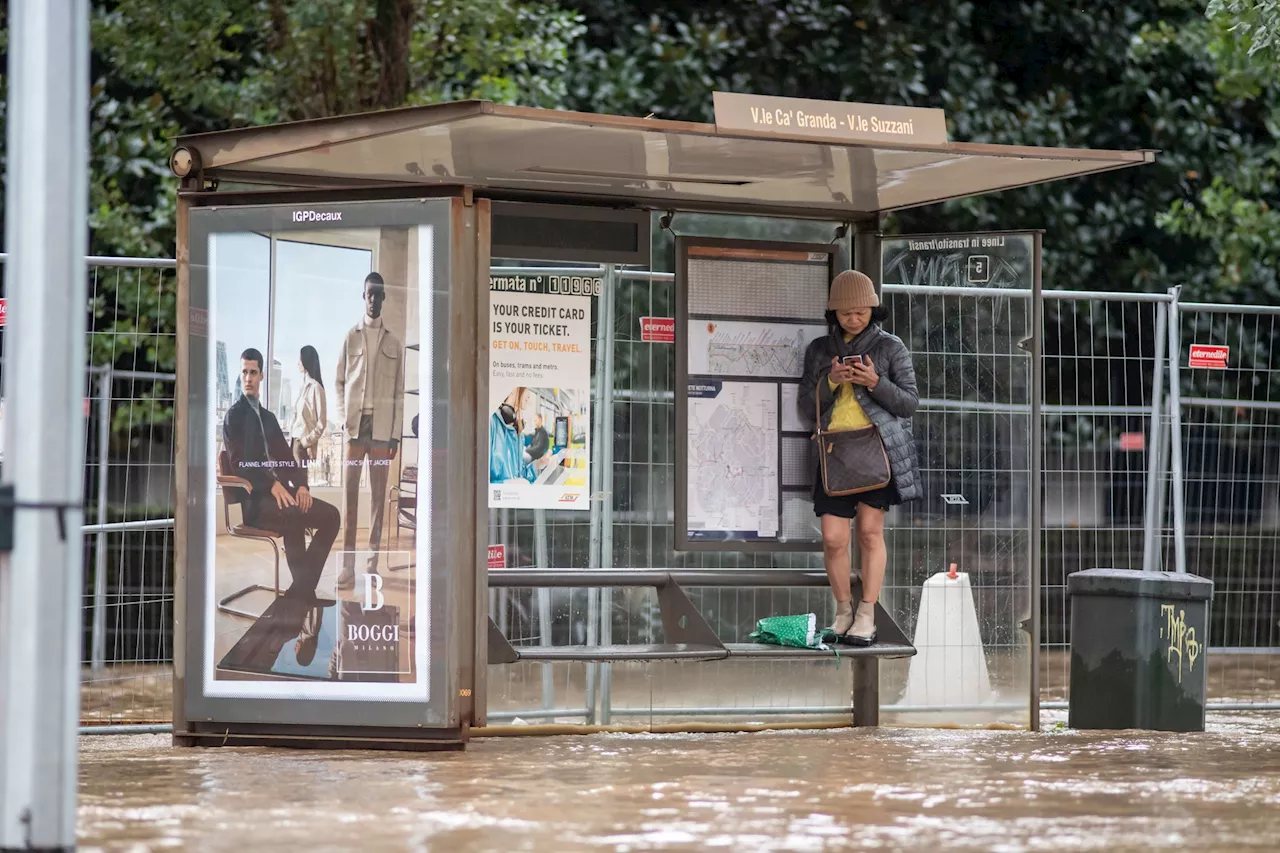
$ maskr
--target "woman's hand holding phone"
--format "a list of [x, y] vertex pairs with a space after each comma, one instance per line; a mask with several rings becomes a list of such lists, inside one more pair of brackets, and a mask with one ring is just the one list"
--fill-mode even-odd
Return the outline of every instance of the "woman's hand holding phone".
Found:
[[875, 388], [879, 380], [879, 375], [874, 364], [869, 356], [864, 355], [859, 357], [860, 361], [850, 366], [850, 370], [852, 374], [851, 381], [864, 386], [871, 390]]
[[842, 384], [852, 382], [855, 374], [853, 368], [847, 360], [842, 360], [838, 357], [833, 357], [831, 373], [831, 379], [833, 383]]

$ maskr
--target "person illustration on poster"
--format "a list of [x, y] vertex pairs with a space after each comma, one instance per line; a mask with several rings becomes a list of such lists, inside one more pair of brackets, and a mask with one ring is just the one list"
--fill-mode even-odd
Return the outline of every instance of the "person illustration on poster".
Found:
[[304, 380], [294, 407], [295, 416], [290, 430], [293, 438], [293, 455], [298, 465], [305, 468], [309, 461], [318, 458], [320, 440], [327, 428], [327, 404], [321, 373], [319, 355], [314, 347], [308, 345], [301, 348], [298, 365]]
[[535, 415], [534, 428], [527, 448], [526, 453], [536, 472], [543, 470], [550, 463], [549, 455], [551, 448], [550, 436], [545, 428], [543, 415], [539, 412]]
[[[242, 515], [246, 525], [282, 535], [286, 559], [293, 581], [286, 595], [313, 594], [337, 534], [341, 519], [335, 507], [310, 495], [305, 467], [297, 464], [276, 418], [262, 403], [259, 396], [264, 358], [259, 350], [251, 348], [242, 352], [240, 379], [242, 394], [228, 410], [223, 423], [223, 443], [233, 474], [249, 482], [251, 489], [247, 497], [242, 499]], [[306, 531], [312, 531], [310, 546], [306, 542]]]
[[376, 573], [380, 546], [390, 466], [398, 450], [404, 382], [404, 360], [400, 341], [386, 327], [382, 315], [385, 298], [385, 282], [380, 274], [371, 271], [363, 283], [364, 315], [348, 332], [340, 352], [335, 385], [340, 417], [347, 441], [344, 476], [345, 503], [344, 520], [343, 567], [334, 585], [339, 589], [353, 588], [355, 581], [355, 554], [361, 470], [367, 466], [370, 484], [370, 516], [367, 572]]
[[519, 387], [512, 390], [491, 416], [490, 423], [490, 482], [495, 484], [517, 480], [533, 481], [532, 468], [526, 461], [526, 455], [521, 437], [524, 425], [524, 412], [528, 388]]

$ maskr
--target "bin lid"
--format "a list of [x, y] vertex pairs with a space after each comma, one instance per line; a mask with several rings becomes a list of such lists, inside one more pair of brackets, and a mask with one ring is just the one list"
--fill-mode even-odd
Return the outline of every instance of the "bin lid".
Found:
[[1120, 597], [1156, 598], [1170, 600], [1208, 600], [1212, 598], [1213, 584], [1211, 580], [1196, 575], [1107, 568], [1098, 568], [1071, 573], [1067, 579], [1067, 588], [1069, 595], [1110, 595]]

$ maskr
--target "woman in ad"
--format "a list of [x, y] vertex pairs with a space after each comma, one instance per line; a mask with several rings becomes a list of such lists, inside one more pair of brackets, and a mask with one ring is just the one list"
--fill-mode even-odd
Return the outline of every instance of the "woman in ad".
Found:
[[303, 384], [294, 407], [295, 415], [291, 428], [293, 454], [298, 465], [305, 467], [309, 460], [316, 460], [319, 442], [326, 430], [327, 418], [326, 396], [321, 376], [319, 355], [314, 347], [307, 345], [301, 348], [298, 367], [303, 377]]
[[[889, 463], [889, 482], [880, 488], [839, 496], [828, 494], [821, 470], [817, 475], [813, 493], [815, 513], [821, 520], [825, 567], [836, 604], [836, 616], [831, 628], [840, 640], [856, 645], [871, 645], [875, 640], [875, 608], [888, 562], [883, 530], [886, 511], [892, 506], [922, 497], [916, 451], [907, 420], [915, 413], [919, 401], [911, 355], [902, 341], [881, 327], [886, 315], [870, 278], [858, 271], [850, 270], [837, 274], [830, 287], [826, 315], [829, 333], [811, 342], [805, 354], [805, 370], [798, 401], [802, 417], [817, 418], [817, 430], [833, 433], [875, 426]], [[851, 587], [851, 519], [856, 527], [861, 560], [862, 596], [854, 610]]]

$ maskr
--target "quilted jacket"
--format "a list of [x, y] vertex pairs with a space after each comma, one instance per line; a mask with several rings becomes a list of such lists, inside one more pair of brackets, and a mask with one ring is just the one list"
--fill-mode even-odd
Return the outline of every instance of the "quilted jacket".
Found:
[[[811, 342], [806, 350], [803, 375], [798, 396], [800, 415], [805, 422], [825, 429], [830, 423], [835, 397], [827, 381], [834, 357], [855, 354], [869, 355], [880, 377], [874, 392], [861, 385], [853, 385], [855, 397], [870, 420], [878, 428], [889, 458], [892, 477], [901, 500], [908, 501], [923, 497], [917, 454], [909, 422], [918, 407], [917, 385], [911, 354], [901, 339], [884, 330], [877, 324], [869, 327], [848, 343], [832, 335], [826, 335]], [[821, 424], [814, 424], [820, 408]]]

